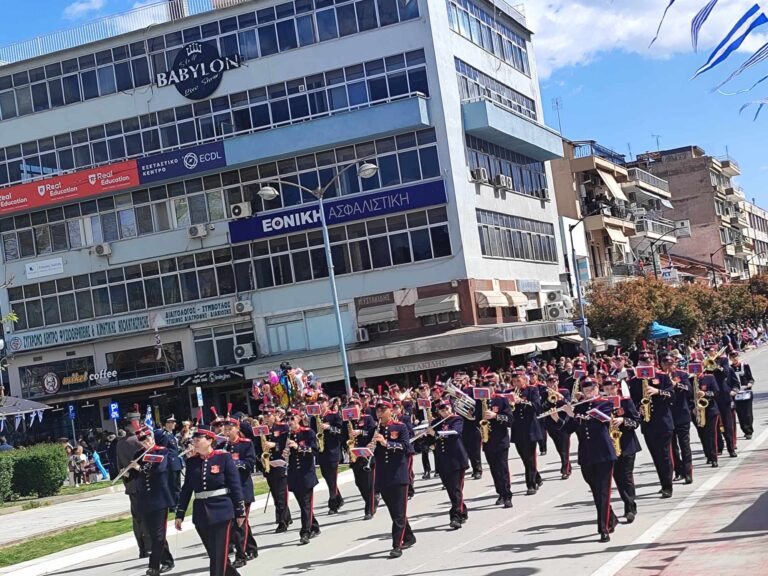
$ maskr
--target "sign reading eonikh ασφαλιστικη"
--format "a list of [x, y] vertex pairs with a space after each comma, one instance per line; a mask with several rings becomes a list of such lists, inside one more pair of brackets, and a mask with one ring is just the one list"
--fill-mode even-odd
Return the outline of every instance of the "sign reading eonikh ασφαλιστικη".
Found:
[[70, 324], [38, 330], [18, 332], [8, 336], [8, 344], [12, 353], [60, 345], [66, 345], [98, 338], [123, 335], [162, 328], [185, 325], [234, 315], [234, 299], [219, 299], [159, 310], [102, 319], [84, 323]]

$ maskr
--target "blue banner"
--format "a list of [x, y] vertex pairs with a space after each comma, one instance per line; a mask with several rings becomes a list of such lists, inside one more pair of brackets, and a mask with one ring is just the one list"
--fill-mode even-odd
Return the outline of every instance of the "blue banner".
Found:
[[140, 183], [145, 184], [171, 179], [180, 178], [199, 173], [226, 167], [226, 160], [224, 146], [221, 141], [150, 156], [137, 160]]
[[[329, 227], [346, 222], [360, 220], [447, 203], [444, 181], [439, 180], [406, 187], [367, 194], [337, 198], [324, 202], [326, 222]], [[229, 228], [232, 243], [239, 243], [274, 236], [289, 234], [303, 230], [321, 228], [319, 206], [314, 203], [294, 208], [261, 214], [245, 219], [230, 221]]]

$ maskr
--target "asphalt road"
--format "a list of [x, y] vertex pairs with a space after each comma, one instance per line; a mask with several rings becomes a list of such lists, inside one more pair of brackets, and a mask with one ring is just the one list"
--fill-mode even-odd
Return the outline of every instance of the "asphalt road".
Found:
[[[549, 454], [538, 459], [545, 483], [535, 496], [526, 496], [522, 466], [515, 453], [509, 464], [513, 475], [514, 507], [506, 510], [493, 505], [496, 497], [488, 469], [480, 481], [467, 480], [464, 491], [470, 520], [457, 532], [448, 528], [448, 501], [437, 480], [421, 481], [420, 457], [415, 459], [417, 496], [408, 503], [409, 517], [418, 543], [396, 560], [388, 560], [390, 521], [385, 507], [380, 508], [373, 520], [363, 521], [362, 503], [352, 482], [340, 487], [347, 503], [338, 516], [327, 516], [326, 491], [316, 491], [316, 512], [323, 532], [307, 546], [298, 546], [298, 509], [293, 502], [294, 529], [285, 534], [273, 534], [273, 508], [252, 510], [251, 522], [261, 556], [239, 571], [244, 576], [313, 574], [338, 576], [348, 570], [370, 575], [429, 575], [447, 571], [464, 576], [561, 576], [630, 574], [659, 575], [731, 573], [722, 566], [710, 573], [707, 557], [726, 558], [736, 574], [759, 574], [755, 556], [728, 554], [729, 543], [738, 544], [741, 538], [754, 549], [759, 541], [765, 550], [768, 519], [764, 474], [768, 460], [768, 392], [755, 395], [755, 437], [746, 441], [739, 432], [739, 459], [722, 458], [720, 469], [706, 467], [697, 436], [693, 429], [695, 477], [693, 485], [676, 484], [672, 500], [660, 500], [656, 475], [646, 449], [638, 455], [635, 476], [638, 492], [639, 515], [633, 525], [619, 524], [609, 544], [598, 543], [592, 499], [575, 462], [575, 441], [573, 452], [574, 472], [569, 480], [560, 480], [557, 454], [550, 442]], [[137, 559], [134, 548], [67, 568], [54, 574], [86, 576], [140, 576], [146, 571], [145, 561]], [[186, 576], [207, 574], [207, 557], [192, 527], [178, 533], [169, 530], [169, 542], [177, 566], [169, 575]], [[757, 381], [756, 388], [761, 391], [768, 380], [768, 349], [746, 355]], [[614, 508], [620, 515], [624, 508], [614, 488]]]

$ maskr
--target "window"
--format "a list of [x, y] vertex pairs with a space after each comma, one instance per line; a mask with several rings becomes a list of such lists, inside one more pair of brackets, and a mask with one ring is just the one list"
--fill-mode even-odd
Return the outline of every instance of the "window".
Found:
[[443, 324], [447, 324], [459, 321], [459, 312], [446, 312], [444, 313], [433, 314], [420, 317], [421, 325], [425, 327]]
[[485, 98], [493, 101], [505, 108], [537, 121], [537, 114], [534, 100], [491, 77], [481, 72], [475, 68], [455, 57], [455, 64], [460, 92], [461, 100], [471, 100], [479, 98]]
[[150, 346], [128, 350], [106, 353], [107, 368], [111, 371], [117, 371], [119, 380], [125, 380], [184, 371], [184, 362], [181, 342], [161, 342], [161, 347]]
[[481, 210], [476, 210], [481, 249], [483, 256], [494, 258], [515, 259], [553, 263], [557, 263], [557, 254], [554, 233], [554, 227], [551, 223], [532, 220], [504, 214]]
[[198, 368], [219, 367], [237, 363], [234, 355], [234, 349], [236, 345], [252, 343], [255, 350], [255, 338], [252, 323], [230, 324], [193, 332]]
[[[548, 183], [544, 163], [470, 135], [465, 135], [465, 141], [469, 168], [485, 168], [491, 179], [500, 173], [513, 178], [513, 192], [539, 199], [547, 199], [549, 195]], [[430, 166], [432, 159], [422, 160], [422, 165]]]

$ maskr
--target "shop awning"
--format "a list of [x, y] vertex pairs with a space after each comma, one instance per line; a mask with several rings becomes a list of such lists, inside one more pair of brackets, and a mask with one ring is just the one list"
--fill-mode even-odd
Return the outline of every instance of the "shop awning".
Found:
[[666, 208], [673, 208], [673, 205], [671, 201], [665, 198], [660, 198], [660, 203]]
[[357, 320], [358, 326], [365, 326], [397, 320], [397, 310], [395, 304], [386, 304], [371, 307], [361, 308], [358, 312]]
[[449, 294], [418, 299], [415, 304], [415, 317], [421, 317], [435, 314], [457, 312], [460, 310], [458, 294]]
[[617, 182], [613, 176], [613, 175], [605, 171], [597, 169], [598, 173], [608, 189], [611, 195], [614, 199], [623, 201], [628, 203], [628, 199], [624, 193], [621, 187]]
[[491, 347], [479, 349], [466, 349], [459, 353], [455, 351], [449, 351], [433, 354], [412, 356], [398, 360], [393, 359], [385, 361], [367, 363], [354, 371], [357, 379], [390, 376], [394, 377], [413, 372], [424, 372], [428, 370], [441, 370], [445, 368], [457, 367], [489, 360], [491, 356]]
[[613, 244], [626, 244], [628, 241], [627, 237], [620, 231], [610, 227], [606, 227], [605, 229]]
[[[556, 339], [559, 341], [577, 346], [580, 345], [583, 339], [581, 335], [568, 335], [564, 336], [561, 336]], [[594, 338], [589, 338], [593, 352], [601, 352], [607, 350], [607, 345], [605, 341]]]
[[503, 293], [508, 301], [508, 306], [513, 307], [527, 307], [529, 303], [528, 297], [524, 293], [516, 291], [504, 291]]
[[508, 300], [504, 293], [499, 291], [476, 291], [475, 293], [477, 304], [480, 308], [486, 308], [505, 307], [509, 306]]
[[531, 342], [527, 342], [505, 346], [512, 356], [532, 354], [538, 352], [542, 352], [555, 349], [557, 346], [557, 342], [553, 340], [545, 340], [547, 341]]

